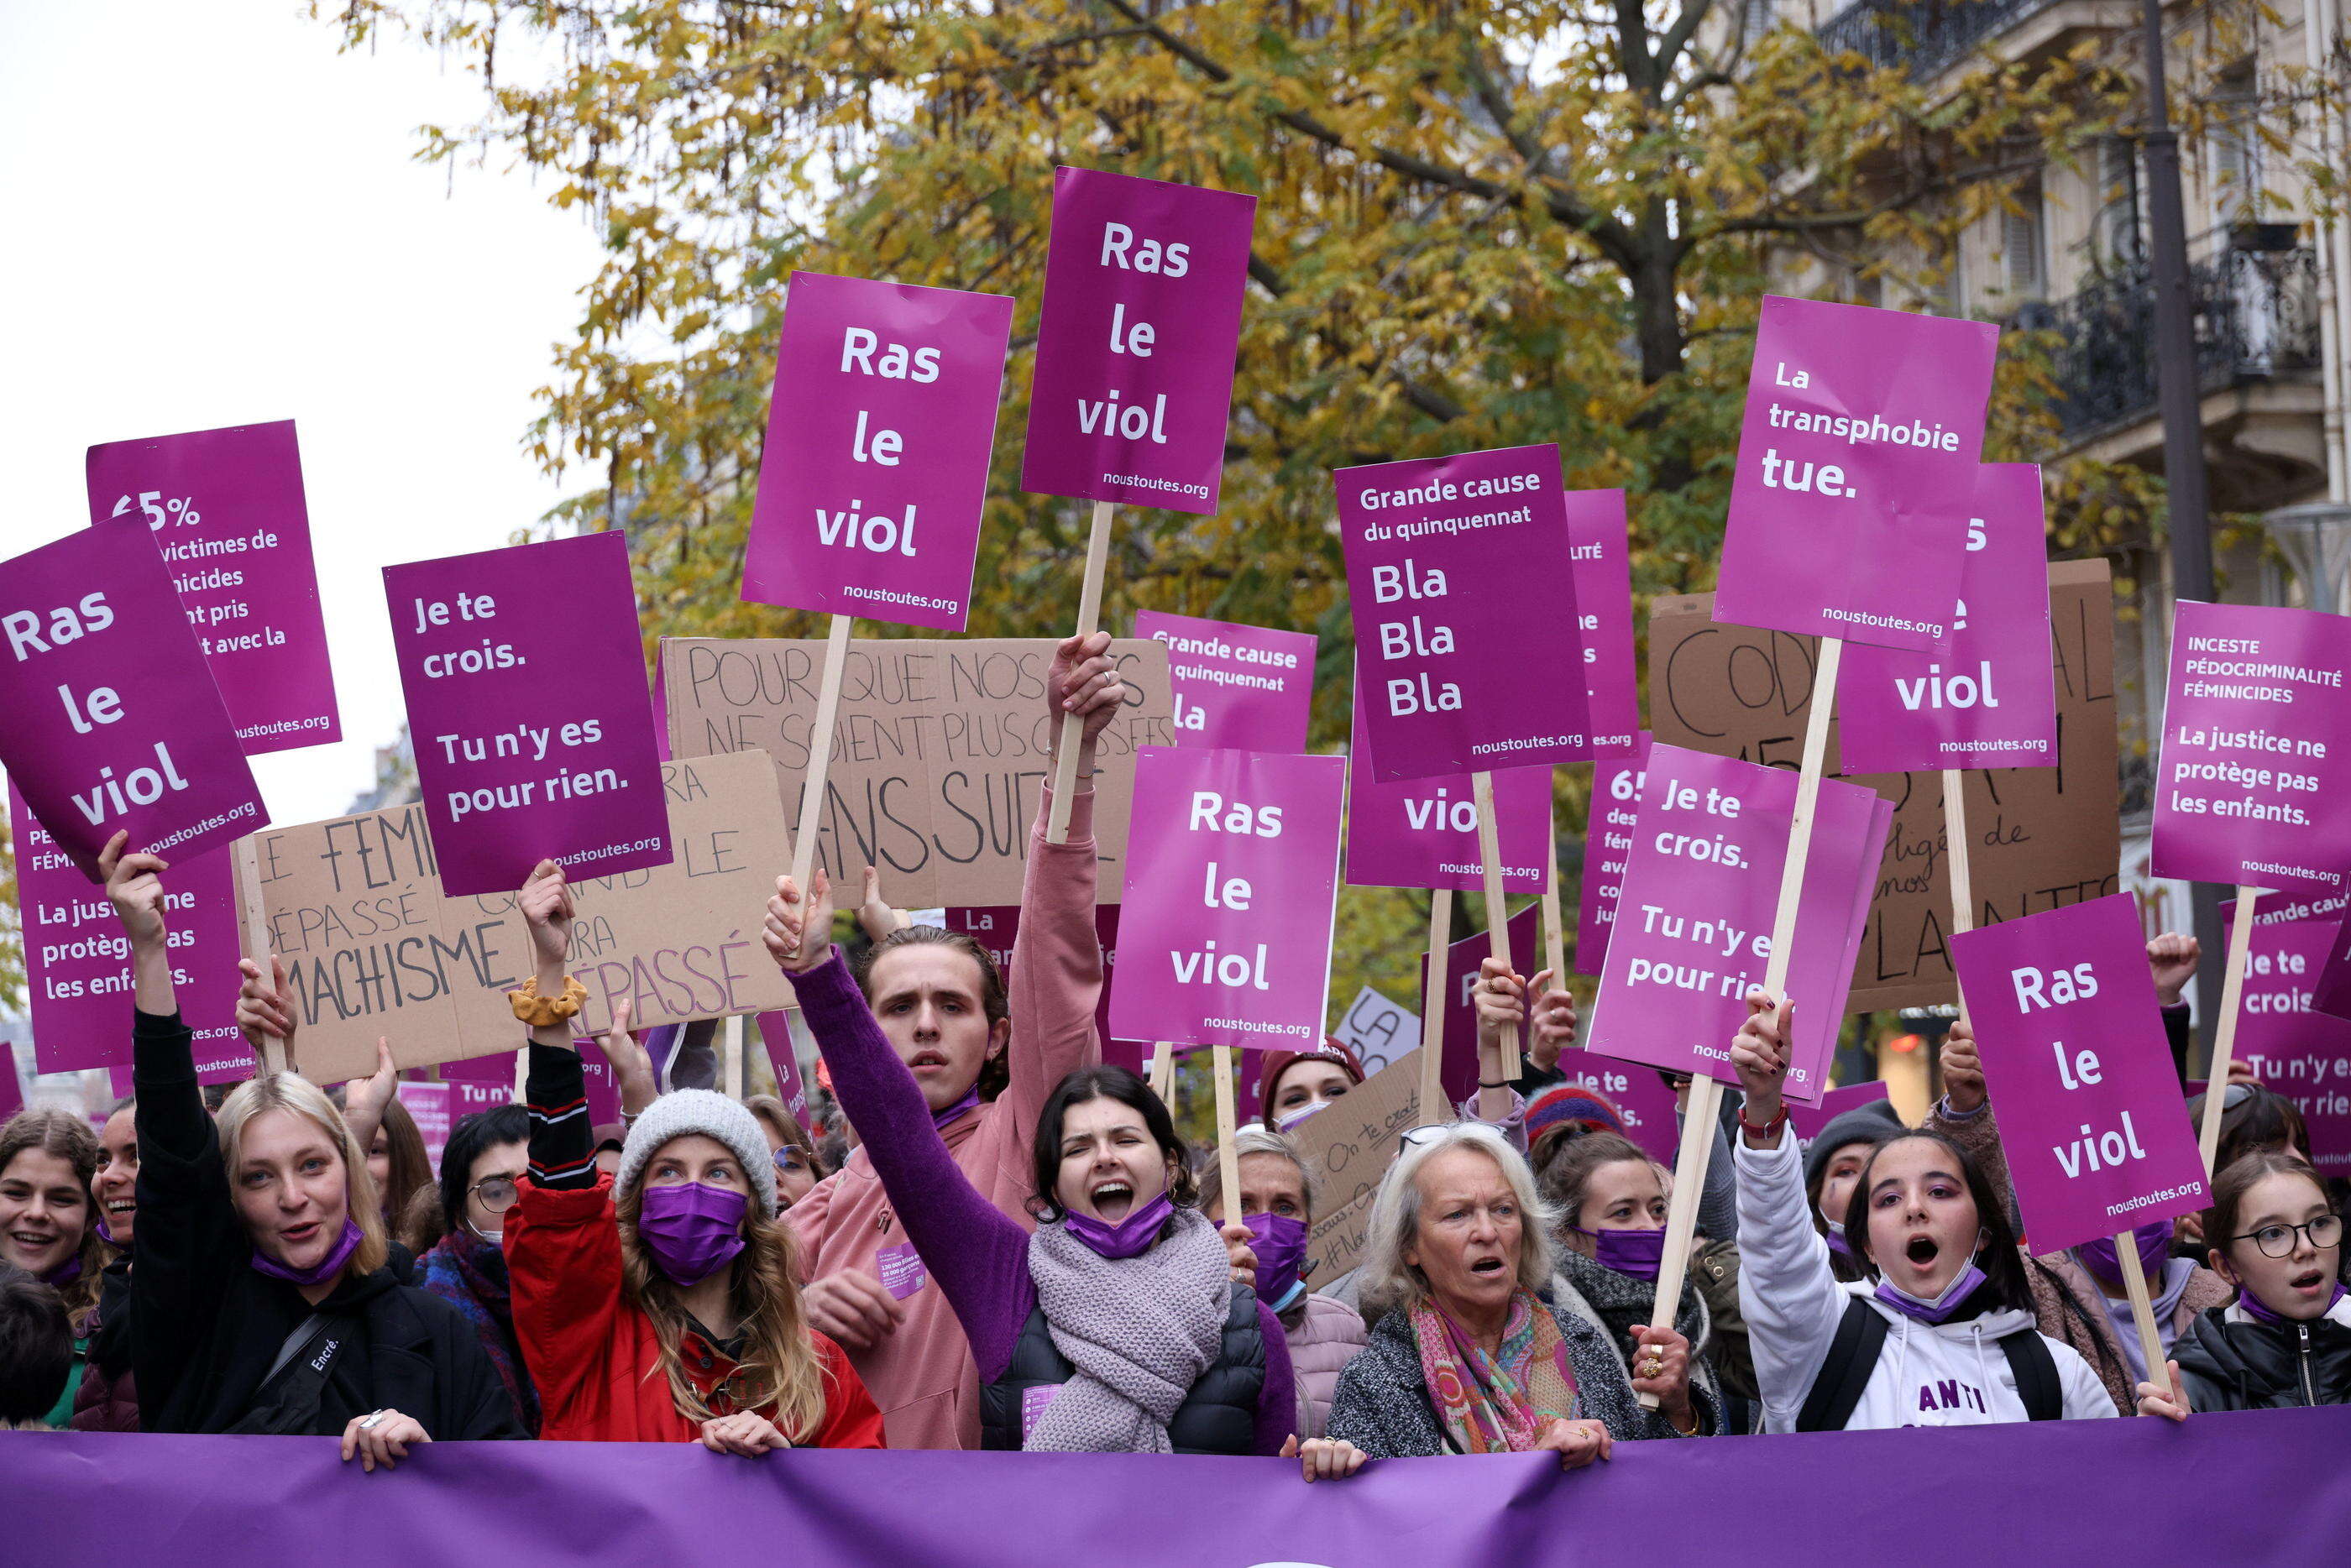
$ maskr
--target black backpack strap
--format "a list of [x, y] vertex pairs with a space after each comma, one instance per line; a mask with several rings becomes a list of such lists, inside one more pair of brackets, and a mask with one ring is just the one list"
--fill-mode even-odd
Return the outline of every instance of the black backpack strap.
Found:
[[2005, 1355], [2031, 1422], [2055, 1421], [2063, 1417], [2063, 1390], [2053, 1356], [2045, 1339], [2030, 1326], [2001, 1337], [1996, 1342]]
[[1886, 1317], [1861, 1297], [1851, 1297], [1826, 1357], [1798, 1415], [1795, 1429], [1800, 1432], [1843, 1430], [1857, 1407], [1882, 1353], [1889, 1328]]

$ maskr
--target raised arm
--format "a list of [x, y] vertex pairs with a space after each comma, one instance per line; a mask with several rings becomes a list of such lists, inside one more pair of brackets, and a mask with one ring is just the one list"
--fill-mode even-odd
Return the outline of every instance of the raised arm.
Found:
[[1941, 1046], [1939, 1055], [1945, 1092], [1924, 1125], [1926, 1129], [1948, 1137], [1977, 1161], [2002, 1211], [2014, 1222], [2017, 1216], [2012, 1183], [1982, 1075], [1979, 1053], [1970, 1025], [1962, 1018], [1953, 1023]]

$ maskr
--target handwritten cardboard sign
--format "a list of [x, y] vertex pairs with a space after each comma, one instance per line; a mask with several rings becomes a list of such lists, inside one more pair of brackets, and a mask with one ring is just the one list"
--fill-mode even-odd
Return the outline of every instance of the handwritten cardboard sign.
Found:
[[1568, 491], [1564, 495], [1571, 547], [1571, 567], [1585, 673], [1592, 748], [1598, 756], [1621, 754], [1632, 749], [1641, 722], [1631, 596], [1628, 520], [1624, 490]]
[[1930, 651], [1946, 635], [1956, 602], [1967, 512], [1981, 444], [1999, 329], [1989, 323], [1768, 296], [1761, 307], [1722, 548], [1716, 614], [1734, 625]]
[[1136, 616], [1135, 636], [1168, 645], [1176, 745], [1301, 753], [1307, 749], [1317, 645], [1313, 634], [1271, 629], [1141, 609]]
[[2017, 1199], [2032, 1250], [2046, 1253], [2202, 1208], [2208, 1200], [2202, 1162], [2193, 1130], [2181, 1112], [2179, 1090], [2145, 955], [2145, 940], [2135, 902], [2119, 894], [1956, 936], [1952, 944]]
[[2180, 601], [2176, 607], [2149, 862], [2154, 875], [2325, 895], [2343, 892], [2351, 871], [2351, 814], [2343, 805], [2351, 784], [2351, 618], [2303, 610]]
[[[1357, 772], [1349, 795], [1346, 881], [1351, 886], [1477, 890], [1483, 888], [1485, 869], [1471, 776], [1460, 774], [1415, 778], [1395, 783], [1375, 782], [1364, 712], [1364, 685], [1356, 684], [1355, 724]], [[1495, 769], [1493, 785], [1497, 838], [1506, 893], [1538, 894], [1544, 889], [1547, 869], [1545, 841], [1551, 824], [1552, 769], [1548, 766]]]
[[[2292, 1100], [2304, 1117], [2315, 1163], [2327, 1175], [2351, 1175], [2351, 1022], [2317, 1011], [2312, 994], [2332, 950], [2338, 919], [2351, 901], [2340, 898], [2314, 903], [2279, 897], [2277, 911], [2264, 906], [2256, 912], [2242, 982], [2234, 1052], [2269, 1088]], [[2221, 904], [2224, 925], [2231, 919], [2233, 899]]]
[[[1476, 1093], [1479, 1086], [1478, 1027], [1473, 998], [1483, 963], [1491, 952], [1489, 937], [1481, 932], [1448, 944], [1447, 950], [1442, 1043], [1443, 1060], [1440, 1081], [1449, 1106], [1458, 1106]], [[1508, 919], [1505, 927], [1514, 968], [1530, 978], [1539, 966], [1537, 938], [1540, 905], [1531, 903]], [[1416, 978], [1419, 995], [1427, 996], [1427, 955], [1423, 952]]]
[[789, 281], [772, 399], [743, 570], [742, 597], [748, 600], [960, 632], [966, 625], [1014, 303], [1009, 297], [794, 271]]
[[[389, 1036], [400, 1065], [422, 1065], [517, 1049], [524, 1036], [504, 995], [533, 972], [529, 938], [511, 891], [444, 897], [424, 807], [413, 805], [266, 831], [255, 840], [263, 929], [240, 932], [248, 957], [268, 950], [284, 959], [298, 1017], [297, 1058], [306, 1075], [325, 1082], [373, 1071], [377, 1037]], [[612, 1001], [629, 997], [636, 1028], [787, 1006], [788, 986], [759, 944], [763, 904], [790, 859], [782, 806], [763, 758], [684, 758], [662, 769], [669, 831], [679, 849], [671, 864], [604, 877], [571, 877], [578, 910], [567, 968], [589, 988], [577, 1027], [590, 1033], [609, 1028]]]
[[1021, 483], [1023, 490], [1206, 514], [1217, 511], [1256, 197], [1084, 169], [1055, 170], [1053, 205]]
[[94, 883], [99, 850], [118, 830], [129, 832], [129, 847], [182, 861], [266, 824], [267, 815], [217, 690], [141, 518], [100, 523], [0, 564], [0, 764], [65, 855]]
[[[1097, 900], [1094, 914], [1095, 933], [1102, 955], [1103, 982], [1094, 1015], [1103, 1062], [1143, 1073], [1147, 1062], [1144, 1042], [1113, 1040], [1110, 1027], [1110, 1002], [1116, 985], [1120, 904]], [[1020, 920], [1019, 905], [982, 907], [950, 907], [938, 911], [944, 929], [969, 935], [987, 950], [1009, 985], [1016, 958]]]
[[221, 694], [240, 743], [248, 755], [336, 742], [341, 735], [315, 572], [295, 421], [287, 421], [92, 445], [85, 460], [90, 519], [138, 518], [146, 524]]
[[1858, 644], [1847, 651], [1839, 675], [1844, 768], [1857, 774], [1985, 766], [2053, 766], [2058, 759], [2056, 692], [2052, 654], [2044, 512], [2038, 464], [1980, 464], [1961, 568], [1959, 609], [1943, 647], [1931, 653]]
[[[2053, 655], [2059, 701], [2059, 763], [2055, 768], [1969, 771], [1965, 782], [1978, 924], [1988, 924], [2102, 896], [2119, 888], [2118, 759], [2111, 587], [2104, 561], [2051, 565]], [[1653, 600], [1648, 649], [1653, 729], [1659, 742], [1793, 770], [1799, 765], [1817, 656], [1811, 639], [1713, 622], [1708, 595]], [[1945, 947], [1951, 907], [1939, 772], [1857, 778], [1896, 804], [1896, 814], [1847, 1005], [1855, 1012], [1951, 1002], [1958, 997]], [[1826, 768], [1840, 772], [1840, 725], [1833, 723]]]
[[1367, 1076], [1364, 1082], [1291, 1129], [1310, 1168], [1320, 1176], [1322, 1189], [1309, 1233], [1310, 1280], [1325, 1285], [1357, 1266], [1373, 1201], [1384, 1175], [1401, 1147], [1403, 1134], [1418, 1123], [1417, 1051], [1413, 1051]]
[[[1031, 825], [1050, 774], [1050, 747], [1059, 719], [1046, 711], [1043, 685], [1056, 643], [1050, 639], [852, 639], [845, 668], [820, 830], [819, 862], [852, 884], [865, 864], [877, 866], [892, 900], [912, 907], [1018, 905]], [[672, 754], [681, 757], [762, 750], [770, 757], [781, 799], [798, 801], [808, 763], [825, 645], [820, 639], [664, 639], [662, 662]], [[1142, 746], [1175, 744], [1166, 646], [1146, 639], [1114, 641], [1111, 653], [1128, 689], [1127, 705], [1102, 734], [1097, 755], [1094, 826], [1102, 867], [1102, 898], [1114, 899], [1123, 877], [1135, 752]]]
[[1632, 755], [1601, 760], [1594, 765], [1580, 894], [1578, 938], [1573, 962], [1576, 973], [1598, 974], [1614, 925], [1652, 739], [1650, 732], [1639, 731]]
[[1419, 1016], [1368, 986], [1363, 986], [1332, 1031], [1332, 1036], [1353, 1051], [1367, 1074], [1378, 1071], [1419, 1044]]
[[[1362, 740], [1371, 750], [1370, 777], [1382, 782], [1580, 760], [1592, 756], [1584, 668], [1572, 572], [1562, 572], [1571, 550], [1556, 445], [1542, 444], [1353, 467], [1333, 472], [1357, 649]], [[1543, 614], [1530, 616], [1521, 597], [1504, 590], [1531, 573], [1546, 574]]]

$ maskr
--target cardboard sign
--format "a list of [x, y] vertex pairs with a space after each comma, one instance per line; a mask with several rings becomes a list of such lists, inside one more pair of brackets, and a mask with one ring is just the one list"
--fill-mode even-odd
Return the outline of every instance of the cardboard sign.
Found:
[[1256, 197], [1065, 166], [1055, 170], [1053, 205], [1021, 483], [1024, 491], [1206, 514], [1217, 511]]
[[794, 271], [789, 280], [771, 405], [744, 564], [741, 595], [747, 600], [961, 632], [966, 625], [1014, 303], [1011, 298]]
[[1980, 465], [1960, 576], [1961, 597], [1950, 635], [1938, 651], [1928, 653], [1859, 645], [1847, 649], [1840, 673], [1837, 698], [1844, 733], [1843, 767], [1855, 774], [1994, 766], [2053, 766], [2058, 760], [2055, 681], [2052, 654], [2044, 512], [2038, 465], [2013, 463]]
[[1581, 1085], [1600, 1096], [1616, 1108], [1624, 1120], [1626, 1136], [1670, 1170], [1678, 1158], [1679, 1132], [1676, 1093], [1652, 1067], [1617, 1061], [1582, 1047], [1562, 1053], [1558, 1064], [1568, 1083]]
[[[422, 1065], [517, 1050], [526, 1038], [504, 995], [533, 972], [530, 940], [511, 891], [460, 898], [444, 897], [424, 807], [413, 805], [264, 832], [255, 842], [265, 930], [241, 932], [247, 956], [271, 950], [285, 961], [297, 1014], [296, 1057], [306, 1075], [327, 1082], [372, 1072], [377, 1037], [389, 1036], [400, 1065]], [[787, 1006], [788, 986], [759, 944], [760, 910], [790, 858], [781, 805], [762, 759], [690, 758], [664, 766], [668, 832], [679, 847], [672, 864], [619, 875], [571, 878], [578, 910], [567, 967], [590, 991], [576, 1026], [587, 1033], [609, 1028], [613, 999], [630, 997], [634, 1028]]]
[[1168, 645], [1176, 745], [1282, 753], [1302, 753], [1307, 749], [1317, 643], [1312, 634], [1271, 629], [1141, 609], [1136, 615], [1135, 636]]
[[[1457, 1107], [1479, 1091], [1478, 1028], [1473, 996], [1483, 963], [1491, 952], [1489, 936], [1482, 931], [1447, 945], [1442, 1046], [1444, 1059], [1440, 1081], [1449, 1106]], [[1509, 918], [1505, 927], [1514, 967], [1528, 978], [1540, 967], [1537, 940], [1540, 904], [1530, 904]], [[1427, 960], [1424, 951], [1416, 972], [1417, 995], [1426, 996]]]
[[1815, 1106], [1788, 1103], [1790, 1125], [1799, 1137], [1808, 1142], [1818, 1137], [1831, 1120], [1845, 1112], [1889, 1098], [1890, 1087], [1883, 1079], [1831, 1089]]
[[[1356, 682], [1355, 718], [1357, 772], [1348, 799], [1347, 885], [1478, 891], [1483, 888], [1485, 871], [1471, 776], [1459, 774], [1409, 779], [1399, 783], [1375, 783], [1364, 712], [1364, 684]], [[1544, 890], [1547, 870], [1545, 838], [1551, 827], [1552, 769], [1548, 766], [1499, 769], [1493, 774], [1497, 839], [1506, 893], [1538, 894]]]
[[99, 523], [0, 565], [0, 764], [64, 854], [94, 883], [99, 853], [117, 830], [130, 833], [129, 848], [183, 861], [261, 826], [269, 819], [224, 705], [142, 519]]
[[1111, 1003], [1112, 1034], [1126, 1038], [1259, 1049], [1309, 1049], [1323, 1036], [1347, 765], [1345, 758], [1148, 747], [1139, 755], [1121, 929], [1129, 966]]
[[1564, 498], [1571, 546], [1571, 568], [1585, 671], [1591, 743], [1595, 756], [1619, 755], [1632, 749], [1641, 722], [1631, 595], [1628, 521], [1624, 490], [1566, 491]]
[[1648, 731], [1636, 732], [1635, 750], [1630, 757], [1604, 759], [1594, 764], [1580, 893], [1578, 939], [1573, 966], [1577, 974], [1599, 974], [1614, 920], [1652, 739]]
[[2023, 1224], [2034, 1252], [2051, 1252], [2205, 1207], [2207, 1184], [2194, 1131], [2182, 1113], [2179, 1090], [2145, 955], [2145, 938], [2134, 899], [2119, 894], [1956, 936], [1952, 944]]
[[[2293, 1101], [2304, 1117], [2316, 1166], [2324, 1174], [2351, 1175], [2351, 1023], [2314, 1009], [2312, 992], [2331, 951], [2339, 916], [2350, 901], [2332, 898], [2316, 907], [2281, 898], [2279, 910], [2257, 909], [2244, 971], [2234, 1051], [2267, 1087]], [[2233, 899], [2221, 904], [2223, 925], [2232, 919]]]
[[[129, 943], [108, 897], [84, 878], [23, 802], [11, 780], [7, 792], [26, 985], [33, 1025], [34, 1069], [41, 1074], [131, 1064], [132, 976]], [[193, 1056], [204, 1082], [251, 1075], [254, 1064], [234, 1021], [239, 982], [232, 851], [223, 849], [187, 857], [174, 857], [163, 877], [172, 984], [182, 1017], [193, 1033]]]
[[1418, 1015], [1368, 986], [1360, 989], [1331, 1033], [1354, 1053], [1368, 1075], [1378, 1071], [1417, 1046], [1420, 1039]]
[[288, 421], [92, 445], [86, 456], [86, 483], [91, 521], [132, 517], [146, 522], [245, 752], [253, 754], [336, 742], [341, 735], [316, 577], [295, 421]]
[[[1115, 988], [1121, 905], [1097, 901], [1094, 913], [1095, 932], [1102, 955], [1103, 982], [1094, 1016], [1103, 1063], [1125, 1066], [1142, 1075], [1146, 1065], [1145, 1042], [1113, 1040], [1110, 1028], [1110, 1001]], [[950, 908], [938, 911], [943, 929], [969, 934], [988, 951], [1009, 986], [1016, 956], [1020, 911], [1018, 905]], [[915, 923], [924, 923], [918, 911]]]
[[[2053, 652], [2059, 700], [2059, 762], [2057, 767], [1968, 772], [1965, 782], [1978, 924], [1987, 924], [2112, 893], [2121, 884], [2112, 593], [2104, 561], [2051, 565]], [[1799, 765], [1817, 654], [1809, 639], [1711, 622], [1708, 595], [1653, 600], [1649, 640], [1652, 721], [1657, 741], [1793, 770]], [[1944, 945], [1951, 909], [1939, 772], [1858, 778], [1896, 804], [1896, 814], [1847, 1005], [1855, 1012], [1951, 1002], [1958, 997]], [[1825, 769], [1839, 773], [1839, 725], [1833, 724]]]
[[1360, 1257], [1372, 1204], [1384, 1173], [1400, 1148], [1403, 1134], [1418, 1123], [1417, 1053], [1412, 1051], [1366, 1078], [1364, 1083], [1295, 1126], [1291, 1132], [1311, 1170], [1321, 1177], [1322, 1189], [1308, 1238], [1309, 1277], [1314, 1284], [1326, 1284], [1355, 1268]]
[[[1798, 786], [1793, 774], [1659, 744], [1650, 753], [1615, 922], [1583, 1044], [1604, 1055], [1736, 1084], [1729, 1044], [1747, 1016], [1746, 993], [1761, 982], [1767, 965]], [[1844, 995], [1892, 807], [1865, 789], [1824, 779], [1800, 894], [1797, 931], [1786, 990], [1797, 1005], [1785, 1094], [1800, 1103], [1820, 1098], [1844, 1010]]]
[[2152, 832], [2150, 869], [2157, 876], [2323, 895], [2343, 892], [2351, 866], [2351, 813], [2342, 806], [2351, 790], [2351, 618], [2309, 611], [2181, 601], [2176, 606]]
[[[1571, 552], [1556, 445], [1543, 444], [1341, 469], [1333, 473], [1357, 649], [1362, 739], [1372, 752], [1371, 777], [1383, 782], [1581, 760], [1593, 755], [1573, 573], [1558, 571]], [[1541, 615], [1529, 615], [1523, 597], [1508, 589], [1533, 574], [1543, 577], [1546, 599]]]
[[[906, 907], [1018, 905], [1031, 826], [1050, 773], [1050, 748], [1058, 716], [1046, 712], [1043, 685], [1056, 642], [1039, 639], [853, 639], [846, 661], [821, 819], [819, 861], [852, 887], [863, 865], [876, 865], [892, 898]], [[682, 757], [762, 749], [770, 756], [780, 798], [798, 802], [809, 758], [825, 645], [822, 640], [664, 639], [663, 664], [672, 753]], [[1129, 690], [1124, 711], [1112, 721], [1098, 742], [1094, 827], [1102, 867], [1102, 897], [1115, 900], [1123, 868], [1135, 750], [1175, 743], [1165, 645], [1147, 640], [1114, 641], [1110, 653]]]
[[1973, 492], [1999, 332], [1991, 323], [1767, 296], [1761, 306], [1721, 556], [1716, 614], [1736, 625], [1929, 652], [1945, 637], [1958, 597], [1969, 495]]

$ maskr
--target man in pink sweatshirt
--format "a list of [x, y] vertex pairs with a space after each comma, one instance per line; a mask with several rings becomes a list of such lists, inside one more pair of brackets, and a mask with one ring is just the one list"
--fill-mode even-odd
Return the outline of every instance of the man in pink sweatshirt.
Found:
[[[894, 943], [874, 955], [865, 992], [883, 1031], [921, 1086], [946, 1144], [971, 1185], [1005, 1214], [1029, 1226], [1034, 1129], [1044, 1101], [1066, 1074], [1101, 1059], [1094, 1019], [1103, 972], [1094, 922], [1097, 862], [1092, 785], [1081, 782], [1064, 844], [1044, 840], [1053, 796], [1048, 785], [1029, 842], [1008, 1004], [991, 995], [983, 967], [959, 942]], [[784, 1215], [803, 1250], [807, 1286], [802, 1297], [811, 1325], [843, 1345], [882, 1412], [891, 1449], [977, 1449], [980, 1443], [977, 1367], [958, 1319], [915, 1255], [868, 1156], [862, 1148]], [[1124, 690], [1108, 656], [1110, 637], [1100, 633], [1062, 642], [1047, 673], [1048, 731], [1058, 749], [1063, 712], [1085, 717], [1077, 776], [1091, 779], [1097, 739], [1119, 708]], [[986, 1067], [1001, 1056], [1008, 1084], [991, 1102], [977, 1099]]]

